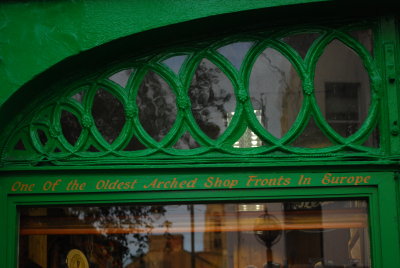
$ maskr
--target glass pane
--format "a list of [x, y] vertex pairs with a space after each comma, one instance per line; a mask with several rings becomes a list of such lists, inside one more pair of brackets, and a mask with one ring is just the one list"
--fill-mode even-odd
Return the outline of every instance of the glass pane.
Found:
[[37, 135], [39, 139], [39, 140], [44, 147], [47, 144], [48, 140], [48, 139], [47, 135], [45, 131], [41, 129], [37, 129]]
[[313, 42], [321, 35], [317, 33], [302, 33], [304, 34], [299, 34], [288, 36], [282, 38], [282, 41], [288, 44], [294, 48], [304, 59], [306, 55]]
[[256, 113], [261, 113], [261, 117], [257, 117], [262, 125], [272, 134], [277, 138], [281, 138], [290, 128], [297, 117], [302, 105], [303, 98], [301, 81], [299, 76], [291, 64], [281, 53], [274, 49], [267, 48], [258, 58], [253, 67], [250, 79], [250, 94], [253, 107]]
[[63, 134], [66, 139], [71, 145], [75, 145], [80, 135], [82, 130], [82, 126], [81, 126], [79, 121], [76, 116], [71, 113], [67, 111], [63, 110], [61, 114], [61, 126]]
[[16, 144], [14, 148], [15, 150], [19, 150], [23, 151], [21, 150], [26, 150], [25, 146], [22, 140], [20, 139]]
[[368, 110], [370, 103], [370, 83], [368, 74], [359, 56], [351, 49], [338, 40], [333, 40], [325, 49], [316, 66], [315, 77], [315, 94], [319, 107], [329, 124], [340, 134], [345, 137], [350, 136], [358, 130], [368, 114]]
[[173, 147], [173, 148], [178, 149], [190, 149], [199, 148], [200, 146], [194, 139], [189, 132], [185, 132], [182, 136]]
[[296, 147], [311, 148], [321, 148], [328, 147], [333, 145], [332, 143], [319, 128], [313, 118], [310, 118], [308, 124], [300, 135], [300, 136], [295, 139], [295, 140], [291, 145]]
[[203, 59], [199, 65], [195, 73], [189, 90], [189, 94], [192, 106], [191, 107], [193, 115], [201, 130], [208, 136], [213, 139], [217, 139], [225, 130], [227, 128], [228, 122], [227, 118], [230, 113], [234, 112], [236, 104], [233, 87], [230, 81], [220, 69], [207, 59]]
[[125, 88], [129, 79], [129, 78], [133, 71], [133, 69], [127, 69], [118, 72], [109, 77], [110, 80], [120, 85], [120, 86]]
[[248, 128], [246, 130], [240, 139], [233, 144], [233, 147], [236, 148], [252, 148], [259, 147], [263, 145], [263, 143], [259, 137], [253, 132]]
[[217, 267], [221, 268], [264, 267], [286, 267], [290, 268], [307, 267], [371, 267], [368, 225], [368, 206], [366, 201], [360, 200], [332, 201], [312, 201], [306, 200], [301, 202], [239, 203], [140, 205], [31, 208], [20, 208], [19, 268], [44, 267], [52, 268], [67, 267], [66, 262], [82, 265], [87, 262], [90, 267], [130, 268], [135, 267]]
[[176, 100], [175, 94], [174, 94], [169, 86], [164, 79], [154, 72], [150, 71], [145, 77], [139, 89], [136, 101], [139, 109], [139, 119], [143, 127], [148, 133], [153, 138], [157, 141], [161, 141], [164, 136], [168, 133], [175, 121], [177, 113]]
[[109, 92], [103, 89], [99, 89], [96, 93], [93, 101], [92, 112], [95, 124], [97, 128], [107, 142], [111, 144], [119, 135], [125, 123], [125, 118], [124, 109], [122, 103], [114, 96]]
[[79, 92], [72, 96], [71, 98], [74, 99], [80, 103], [82, 103], [83, 97], [84, 99], [85, 91], [80, 91], [82, 92]]
[[217, 51], [225, 57], [239, 70], [244, 59], [246, 55], [249, 50], [253, 45], [253, 42], [236, 42], [238, 43], [233, 43], [222, 47], [217, 50]]
[[177, 74], [179, 74], [180, 68], [181, 70], [182, 65], [186, 59], [188, 57], [185, 55], [177, 55], [179, 56], [174, 56], [163, 61], [164, 64], [166, 65], [173, 71]]
[[133, 136], [130, 141], [128, 145], [124, 148], [124, 151], [132, 151], [143, 150], [147, 148], [138, 140], [136, 136]]
[[367, 140], [363, 145], [369, 147], [375, 148], [379, 148], [380, 146], [380, 133], [378, 125], [372, 132], [370, 136]]
[[373, 33], [371, 29], [365, 29], [363, 30], [359, 30], [350, 32], [350, 35], [363, 45], [370, 53], [372, 56], [373, 54]]

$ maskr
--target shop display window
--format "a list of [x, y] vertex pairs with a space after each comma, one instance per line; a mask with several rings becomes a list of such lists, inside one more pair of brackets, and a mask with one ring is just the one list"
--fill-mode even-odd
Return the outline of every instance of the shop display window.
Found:
[[39, 267], [44, 268], [109, 268], [159, 268], [163, 267], [220, 268], [313, 268], [328, 267], [332, 268], [371, 267], [369, 235], [368, 202], [364, 200], [300, 200], [300, 201], [228, 203], [146, 204], [128, 204], [96, 206], [20, 207], [19, 268]]

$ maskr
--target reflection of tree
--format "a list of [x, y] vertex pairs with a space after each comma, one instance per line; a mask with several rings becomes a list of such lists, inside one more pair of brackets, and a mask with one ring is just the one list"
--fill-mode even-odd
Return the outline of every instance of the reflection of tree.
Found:
[[149, 72], [144, 78], [138, 92], [136, 101], [139, 109], [139, 118], [143, 127], [155, 140], [159, 141], [166, 135], [176, 119], [176, 110], [175, 96], [166, 82], [154, 72]]
[[124, 111], [123, 107], [121, 103], [114, 95], [107, 91], [103, 89], [97, 90], [93, 101], [92, 112], [95, 124], [97, 128], [104, 138], [108, 143], [112, 143], [119, 135], [125, 123]]
[[194, 75], [189, 91], [189, 96], [191, 100], [193, 114], [197, 123], [202, 131], [212, 139], [216, 139], [224, 129], [226, 126], [228, 112], [225, 106], [230, 101], [232, 94], [220, 86], [221, 70], [208, 61], [203, 60], [199, 65]]
[[[153, 215], [163, 215], [165, 211], [164, 207], [160, 206], [110, 206], [108, 207], [90, 207], [68, 208], [66, 214], [74, 216], [83, 224], [93, 226], [101, 233], [101, 237], [97, 240], [97, 244], [89, 246], [92, 247], [102, 248], [100, 253], [102, 258], [106, 258], [108, 254], [110, 258], [114, 260], [113, 251], [117, 252], [118, 256], [122, 257], [118, 261], [124, 260], [124, 261], [143, 256], [149, 248], [149, 235], [154, 227], [155, 220]], [[93, 251], [93, 249], [87, 251]]]

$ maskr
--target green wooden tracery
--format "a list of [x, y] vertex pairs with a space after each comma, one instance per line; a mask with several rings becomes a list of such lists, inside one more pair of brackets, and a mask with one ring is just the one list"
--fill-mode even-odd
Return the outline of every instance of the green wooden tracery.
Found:
[[[352, 31], [360, 29], [347, 26], [343, 28], [312, 27], [242, 34], [218, 40], [205, 41], [173, 48], [164, 52], [133, 59], [112, 66], [105, 72], [99, 73], [65, 86], [47, 102], [36, 104], [34, 109], [27, 112], [23, 119], [15, 124], [14, 130], [7, 134], [7, 140], [1, 155], [1, 162], [4, 166], [49, 164], [58, 165], [66, 164], [79, 165], [91, 163], [126, 163], [130, 164], [151, 163], [176, 163], [188, 161], [224, 161], [241, 157], [247, 157], [264, 161], [275, 159], [289, 159], [295, 156], [321, 157], [342, 156], [374, 157], [384, 154], [378, 146], [365, 146], [373, 131], [378, 128], [380, 101], [382, 88], [380, 74], [374, 58], [365, 46], [351, 35]], [[327, 121], [319, 106], [315, 96], [314, 76], [316, 66], [326, 47], [334, 40], [353, 50], [360, 58], [369, 76], [371, 92], [368, 114], [356, 132], [346, 136], [339, 135]], [[282, 137], [277, 137], [270, 133], [260, 122], [255, 114], [249, 84], [251, 74], [254, 64], [266, 48], [272, 48], [289, 61], [300, 78], [302, 87], [302, 105], [292, 125]], [[210, 61], [232, 85], [234, 96], [231, 100], [236, 103], [232, 118], [225, 118], [229, 125], [216, 136], [205, 132], [194, 110], [193, 81], [202, 63]], [[145, 92], [148, 87], [142, 85], [149, 76], [155, 77], [159, 84], [167, 85], [173, 93], [160, 104], [160, 109], [171, 109], [172, 119], [170, 126], [157, 130], [161, 136], [157, 136], [144, 126], [148, 123], [141, 116], [147, 107], [138, 98], [139, 91]], [[331, 144], [312, 149], [295, 143], [307, 131], [310, 121], [314, 121], [318, 128]], [[282, 38], [298, 34], [315, 34], [316, 36], [306, 54], [302, 55]], [[232, 61], [223, 55], [221, 48], [236, 43], [248, 44], [249, 49], [244, 55], [240, 66], [236, 66]], [[254, 133], [261, 142], [255, 147], [237, 148], [233, 145], [247, 133]], [[109, 110], [120, 114], [120, 118], [114, 118], [105, 112], [101, 118], [92, 112], [96, 110], [101, 113], [102, 106], [113, 105]], [[131, 73], [123, 84], [114, 82], [113, 78], [120, 73]], [[172, 58], [182, 64], [177, 69], [167, 61]], [[176, 146], [182, 141], [186, 142], [185, 146]], [[150, 117], [146, 120], [156, 120]]]

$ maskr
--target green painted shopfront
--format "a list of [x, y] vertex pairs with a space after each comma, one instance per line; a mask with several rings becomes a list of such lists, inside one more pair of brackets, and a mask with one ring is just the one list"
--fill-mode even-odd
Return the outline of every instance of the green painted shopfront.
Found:
[[48, 0], [26, 1], [19, 0], [0, 2], [0, 267], [9, 268], [367, 268], [400, 268], [400, 10], [389, 1], [281, 0], [145, 0]]

